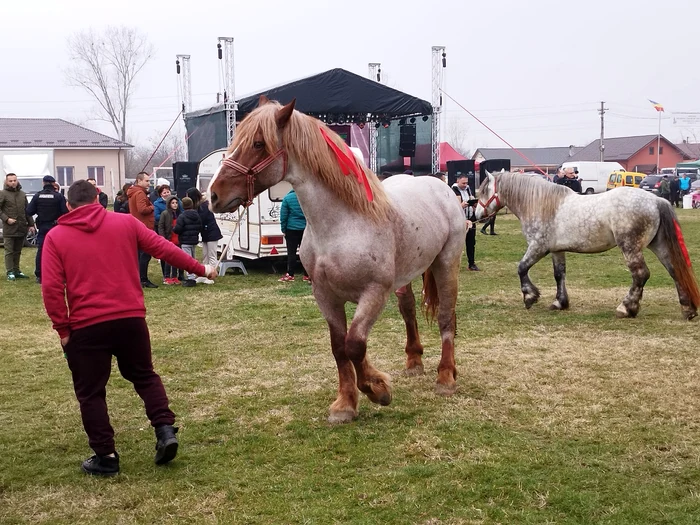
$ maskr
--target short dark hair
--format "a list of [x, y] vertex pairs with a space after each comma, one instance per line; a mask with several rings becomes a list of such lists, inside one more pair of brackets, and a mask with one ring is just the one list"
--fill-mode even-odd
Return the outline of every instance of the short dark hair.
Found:
[[458, 173], [456, 176], [456, 180], [458, 180], [462, 178], [468, 178], [468, 175], [463, 173]]
[[96, 178], [94, 177], [89, 177], [85, 180], [90, 181], [95, 181], [96, 183]]
[[164, 189], [166, 189], [170, 190], [170, 186], [168, 184], [164, 184], [156, 188], [157, 193], [160, 197]]
[[135, 180], [138, 181], [140, 181], [149, 176], [150, 175], [146, 172], [143, 171], [138, 173]]
[[68, 188], [67, 197], [68, 202], [72, 208], [76, 208], [85, 205], [94, 203], [97, 196], [97, 188], [91, 184], [86, 180], [77, 180]]
[[14, 173], [7, 173], [6, 175], [6, 179], [11, 176], [15, 176], [16, 178], [16, 174]]
[[185, 210], [193, 209], [194, 205], [192, 199], [189, 197], [184, 197], [182, 200], [182, 205]]

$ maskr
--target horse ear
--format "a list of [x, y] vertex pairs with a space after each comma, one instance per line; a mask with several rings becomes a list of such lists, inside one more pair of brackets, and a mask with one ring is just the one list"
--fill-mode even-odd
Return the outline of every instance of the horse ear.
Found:
[[279, 109], [276, 114], [276, 122], [279, 129], [281, 129], [285, 127], [289, 121], [293, 113], [296, 101], [295, 97], [291, 102]]
[[505, 173], [505, 169], [503, 168], [502, 168], [500, 173]]
[[260, 95], [258, 105], [258, 107], [262, 106], [270, 102], [269, 98], [266, 95], [262, 94], [264, 95]]

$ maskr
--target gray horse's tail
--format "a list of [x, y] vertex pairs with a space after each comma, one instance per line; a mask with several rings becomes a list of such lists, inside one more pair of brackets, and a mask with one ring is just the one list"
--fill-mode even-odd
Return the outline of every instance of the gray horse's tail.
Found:
[[429, 322], [433, 322], [436, 316], [439, 304], [439, 301], [436, 281], [429, 267], [423, 275], [422, 301], [421, 306], [425, 316]]
[[664, 200], [660, 200], [658, 206], [660, 217], [660, 225], [657, 234], [661, 241], [665, 241], [670, 253], [670, 257], [676, 279], [679, 285], [687, 294], [694, 309], [700, 307], [700, 293], [679, 223], [676, 218], [672, 208], [668, 202]]

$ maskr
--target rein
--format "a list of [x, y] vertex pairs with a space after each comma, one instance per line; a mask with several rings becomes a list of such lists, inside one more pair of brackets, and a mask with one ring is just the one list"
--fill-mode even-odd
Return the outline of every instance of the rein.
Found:
[[288, 159], [286, 150], [280, 148], [277, 152], [258, 163], [252, 167], [248, 167], [236, 161], [229, 157], [225, 158], [222, 162], [223, 165], [246, 175], [247, 201], [243, 204], [246, 208], [251, 205], [255, 196], [254, 191], [254, 186], [257, 175], [263, 171], [275, 161], [278, 157], [282, 157], [284, 161], [282, 180], [286, 176], [287, 170]]

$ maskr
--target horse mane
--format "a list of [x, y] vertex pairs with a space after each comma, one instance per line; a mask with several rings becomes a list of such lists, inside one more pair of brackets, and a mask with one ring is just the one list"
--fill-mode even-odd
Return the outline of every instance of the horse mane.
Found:
[[[252, 148], [256, 133], [260, 130], [268, 154], [273, 155], [279, 147], [285, 148], [290, 159], [295, 159], [324, 184], [343, 202], [352, 209], [376, 222], [391, 220], [392, 208], [388, 198], [377, 176], [360, 162], [360, 165], [366, 176], [373, 194], [373, 202], [368, 201], [364, 186], [352, 175], [345, 175], [336, 158], [320, 131], [321, 127], [341, 149], [346, 146], [343, 140], [327, 126], [316, 119], [295, 110], [281, 133], [282, 144], [279, 143], [276, 113], [283, 106], [277, 102], [271, 101], [257, 108], [246, 117], [237, 128], [234, 140], [229, 149], [229, 153], [238, 148], [247, 149]], [[350, 156], [354, 158], [353, 152], [346, 148]]]
[[495, 174], [499, 191], [507, 205], [522, 220], [538, 219], [547, 221], [553, 219], [561, 203], [565, 198], [573, 193], [570, 188], [543, 179], [537, 175], [522, 174], [507, 172]]

